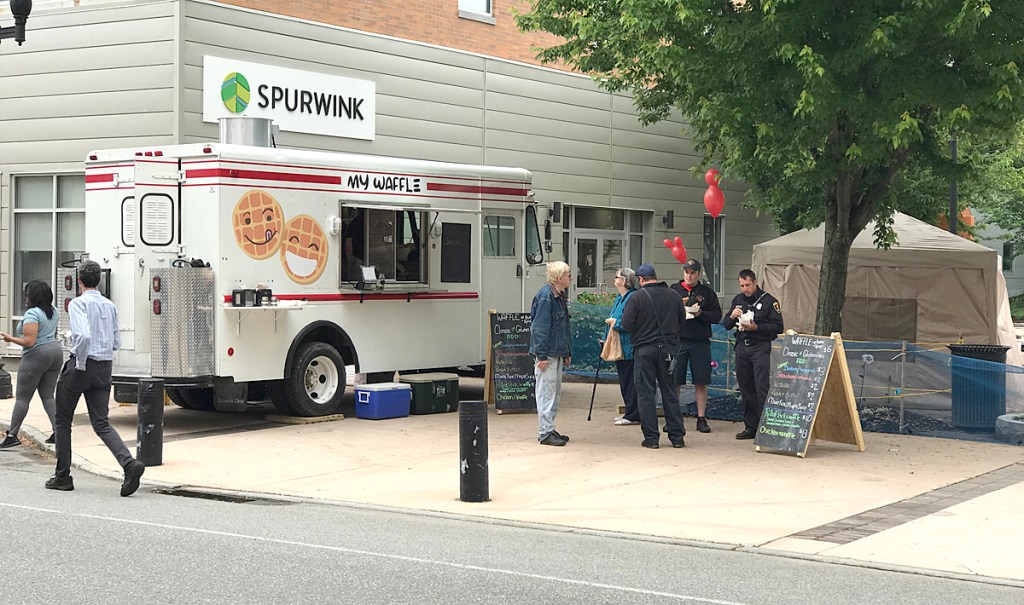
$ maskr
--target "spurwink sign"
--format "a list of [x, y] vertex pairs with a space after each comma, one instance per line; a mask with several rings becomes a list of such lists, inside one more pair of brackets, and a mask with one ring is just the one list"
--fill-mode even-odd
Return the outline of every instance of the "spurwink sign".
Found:
[[371, 140], [375, 138], [375, 82], [209, 56], [205, 56], [203, 80], [203, 119], [207, 122], [217, 122], [219, 118], [235, 115], [270, 118], [284, 131], [290, 131]]

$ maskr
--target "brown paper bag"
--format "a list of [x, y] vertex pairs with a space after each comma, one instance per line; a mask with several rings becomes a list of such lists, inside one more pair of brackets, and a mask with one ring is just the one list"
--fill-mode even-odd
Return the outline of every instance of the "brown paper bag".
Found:
[[609, 327], [601, 353], [600, 358], [605, 361], [614, 361], [623, 360], [624, 356], [621, 344], [621, 340], [618, 331], [611, 327]]

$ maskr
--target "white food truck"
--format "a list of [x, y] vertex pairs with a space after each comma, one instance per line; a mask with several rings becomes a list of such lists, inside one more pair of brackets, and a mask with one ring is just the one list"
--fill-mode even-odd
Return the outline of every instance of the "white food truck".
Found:
[[[285, 413], [312, 416], [335, 413], [346, 388], [346, 365], [376, 381], [388, 379], [397, 371], [480, 365], [486, 358], [488, 311], [522, 312], [545, 279], [543, 248], [528, 170], [219, 143], [92, 151], [86, 161], [86, 251], [108, 271], [102, 287], [119, 309], [122, 345], [114, 364], [115, 399], [133, 402], [139, 377], [163, 378], [169, 397], [180, 406], [198, 409], [241, 410], [250, 402], [269, 399]], [[58, 275], [56, 297], [64, 306], [75, 293], [73, 266]]]

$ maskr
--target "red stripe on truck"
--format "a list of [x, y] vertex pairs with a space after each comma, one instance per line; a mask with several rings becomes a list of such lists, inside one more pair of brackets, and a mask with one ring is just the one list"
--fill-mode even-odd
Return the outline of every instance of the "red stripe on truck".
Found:
[[427, 182], [427, 190], [466, 193], [496, 195], [514, 196], [523, 197], [527, 196], [527, 190], [523, 188], [490, 187], [488, 186], [460, 185], [443, 183]]
[[341, 185], [341, 177], [337, 176], [263, 171], [220, 168], [212, 168], [208, 169], [191, 169], [186, 171], [186, 178], [217, 178], [250, 179], [275, 181], [312, 183], [336, 185]]

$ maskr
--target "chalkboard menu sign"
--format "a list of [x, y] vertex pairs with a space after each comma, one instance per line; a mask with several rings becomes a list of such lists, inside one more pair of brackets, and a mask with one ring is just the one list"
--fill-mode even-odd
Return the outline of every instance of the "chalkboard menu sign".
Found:
[[490, 313], [490, 335], [489, 374], [492, 384], [495, 407], [499, 412], [536, 411], [534, 365], [533, 356], [529, 353], [531, 321], [529, 313]]
[[472, 235], [471, 225], [467, 224], [446, 222], [442, 224], [441, 241], [441, 281], [447, 283], [469, 283], [471, 279]]
[[782, 344], [781, 353], [772, 370], [771, 386], [755, 439], [755, 445], [802, 455], [806, 452], [832, 360], [836, 342], [834, 338], [794, 334], [787, 334]]

